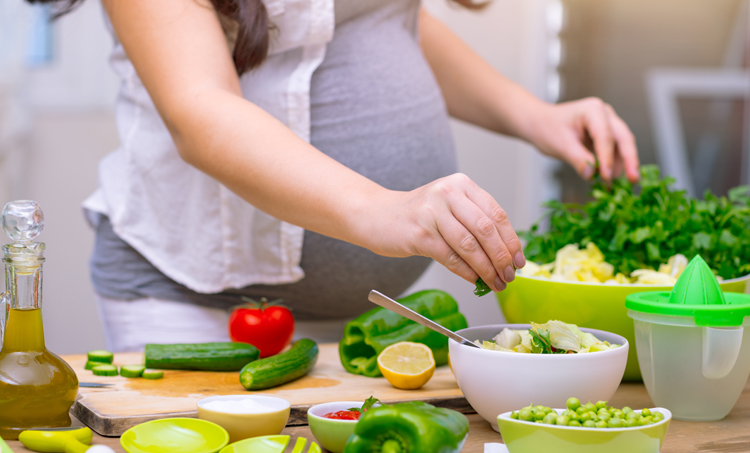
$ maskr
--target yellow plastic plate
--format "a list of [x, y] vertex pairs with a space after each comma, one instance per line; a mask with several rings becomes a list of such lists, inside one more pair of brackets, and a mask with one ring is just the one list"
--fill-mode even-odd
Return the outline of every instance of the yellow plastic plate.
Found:
[[[269, 436], [265, 436], [245, 439], [227, 446], [222, 449], [220, 453], [284, 453], [285, 449], [290, 441], [290, 435], [273, 435]], [[305, 452], [305, 448], [308, 439], [299, 437], [295, 444], [292, 453], [301, 453]], [[306, 453], [321, 453], [322, 451], [315, 442], [311, 442], [309, 449]]]
[[129, 453], [216, 453], [228, 444], [229, 436], [226, 430], [217, 424], [204, 420], [188, 418], [170, 418], [143, 423], [129, 429], [121, 436], [121, 446]]

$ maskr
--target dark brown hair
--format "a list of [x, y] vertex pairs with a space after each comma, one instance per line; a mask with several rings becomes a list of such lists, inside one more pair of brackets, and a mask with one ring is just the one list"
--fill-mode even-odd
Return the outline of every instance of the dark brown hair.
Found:
[[[260, 65], [267, 56], [269, 45], [269, 32], [271, 27], [265, 6], [261, 0], [209, 0], [222, 20], [222, 25], [225, 31], [234, 38], [233, 61], [238, 74], [242, 74]], [[26, 0], [31, 3], [59, 4], [53, 15], [53, 20], [73, 10], [81, 4], [83, 0]], [[476, 3], [472, 0], [450, 0], [469, 9], [477, 10], [486, 6], [489, 2]]]

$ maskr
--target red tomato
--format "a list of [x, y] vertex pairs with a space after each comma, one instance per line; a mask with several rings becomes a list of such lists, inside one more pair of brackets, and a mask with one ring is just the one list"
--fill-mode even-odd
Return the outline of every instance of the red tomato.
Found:
[[259, 303], [250, 299], [242, 298], [250, 303], [236, 308], [230, 316], [228, 325], [229, 333], [232, 341], [250, 343], [259, 349], [261, 358], [268, 357], [279, 353], [291, 342], [294, 331], [294, 319], [289, 309], [274, 302], [268, 303], [264, 297]]
[[322, 416], [325, 418], [341, 420], [358, 420], [362, 414], [358, 411], [343, 410], [341, 411], [328, 413]]

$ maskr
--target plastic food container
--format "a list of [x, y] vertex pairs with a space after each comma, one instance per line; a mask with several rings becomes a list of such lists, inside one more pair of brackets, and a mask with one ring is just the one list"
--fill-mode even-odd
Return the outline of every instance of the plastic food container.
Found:
[[683, 272], [671, 292], [647, 292], [630, 295], [625, 301], [629, 316], [634, 320], [636, 345], [639, 363], [646, 389], [655, 405], [668, 408], [675, 419], [698, 421], [720, 420], [729, 413], [738, 399], [750, 375], [750, 332], [744, 335], [744, 326], [750, 326], [750, 296], [737, 293], [723, 293], [710, 269], [700, 256], [696, 256]]

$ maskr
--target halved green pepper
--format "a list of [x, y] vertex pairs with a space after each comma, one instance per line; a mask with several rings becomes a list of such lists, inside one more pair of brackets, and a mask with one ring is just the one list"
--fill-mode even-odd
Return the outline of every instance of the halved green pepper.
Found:
[[344, 453], [456, 453], [461, 450], [469, 430], [469, 420], [461, 413], [448, 409], [435, 407], [424, 402], [416, 401], [372, 408], [363, 414], [356, 425], [354, 433], [347, 442]]
[[[382, 307], [378, 307], [361, 315], [345, 326], [344, 335], [339, 345], [340, 362], [348, 372], [371, 377], [381, 376], [377, 363], [377, 356], [389, 345], [403, 341], [421, 342], [431, 348], [437, 366], [446, 364], [448, 360], [448, 339], [443, 335]], [[458, 304], [449, 294], [439, 290], [425, 290], [410, 295], [398, 300], [403, 305], [453, 331], [468, 327], [465, 317], [458, 311]]]

